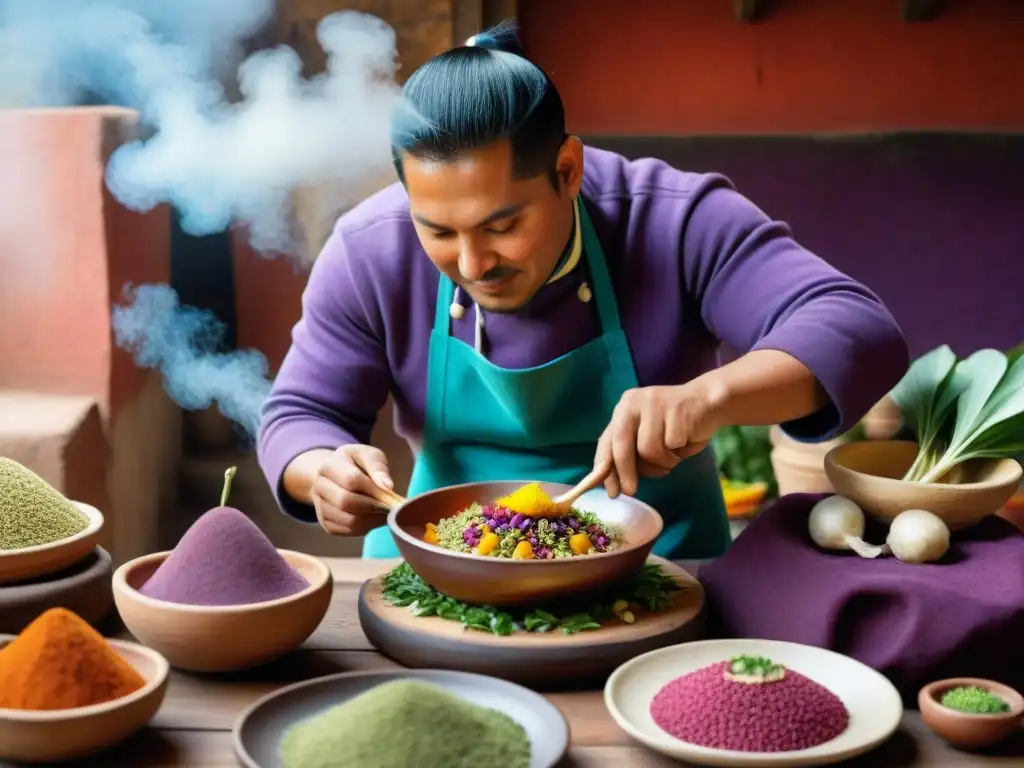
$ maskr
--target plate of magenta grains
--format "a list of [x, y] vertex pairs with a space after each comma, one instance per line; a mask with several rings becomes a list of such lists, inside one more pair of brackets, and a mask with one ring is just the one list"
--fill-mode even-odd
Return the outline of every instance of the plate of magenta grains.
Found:
[[654, 751], [694, 764], [717, 766], [804, 766], [832, 764], [866, 753], [888, 739], [898, 729], [903, 713], [902, 699], [893, 684], [875, 670], [855, 660], [828, 650], [789, 642], [738, 639], [702, 641], [667, 647], [638, 656], [618, 668], [608, 679], [604, 693], [605, 704], [614, 720], [628, 735]]

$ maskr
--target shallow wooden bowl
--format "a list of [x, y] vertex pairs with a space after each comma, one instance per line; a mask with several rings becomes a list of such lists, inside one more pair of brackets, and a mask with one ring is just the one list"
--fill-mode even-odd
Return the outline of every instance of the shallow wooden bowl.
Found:
[[113, 606], [111, 583], [112, 568], [111, 557], [104, 549], [97, 547], [91, 554], [68, 569], [31, 580], [0, 586], [0, 633], [17, 634], [42, 613], [54, 607], [63, 607], [73, 612], [90, 624], [95, 625], [107, 615]]
[[[578, 508], [594, 513], [605, 524], [617, 526], [623, 531], [624, 545], [610, 552], [552, 560], [516, 560], [459, 553], [423, 541], [426, 525], [456, 514], [476, 502], [487, 503], [524, 486], [524, 481], [472, 483], [435, 490], [410, 499], [389, 513], [388, 524], [401, 555], [414, 571], [440, 592], [467, 603], [503, 606], [537, 603], [570, 594], [592, 592], [629, 579], [639, 573], [663, 527], [662, 518], [652, 507], [632, 497], [609, 498], [602, 489], [585, 495], [575, 504]], [[545, 491], [553, 497], [569, 489], [568, 484], [540, 483]]]
[[[1024, 718], [1024, 697], [1014, 689], [993, 681], [976, 678], [951, 678], [933, 682], [923, 687], [918, 696], [918, 707], [923, 721], [933, 732], [953, 745], [969, 748], [982, 748], [992, 746], [1019, 729]], [[941, 705], [941, 697], [952, 688], [974, 686], [984, 689], [1006, 701], [1010, 708], [1009, 712], [997, 714], [973, 714], [960, 712]]]
[[[165, 694], [169, 669], [168, 662], [158, 652], [131, 642], [108, 640], [113, 649], [136, 669], [147, 683], [140, 689], [115, 701], [80, 708], [44, 711], [32, 711], [0, 708], [0, 759], [29, 763], [40, 763], [79, 759], [122, 742], [148, 723], [159, 710]], [[0, 635], [0, 648], [15, 638], [11, 635]]]
[[75, 564], [88, 556], [98, 545], [104, 522], [103, 514], [94, 507], [78, 502], [72, 502], [88, 520], [88, 525], [84, 530], [73, 536], [46, 544], [14, 550], [0, 550], [0, 584], [21, 581], [56, 572]]
[[124, 564], [115, 571], [113, 579], [114, 600], [124, 624], [136, 639], [164, 655], [173, 667], [196, 672], [224, 672], [254, 667], [270, 661], [298, 647], [316, 630], [328, 610], [333, 592], [333, 579], [327, 565], [313, 556], [288, 550], [278, 550], [281, 556], [295, 568], [311, 585], [295, 595], [266, 602], [234, 606], [197, 606], [168, 602], [147, 597], [138, 591], [169, 555], [170, 551], [146, 555]]
[[900, 479], [912, 464], [918, 449], [917, 443], [906, 441], [865, 441], [845, 444], [833, 449], [825, 456], [825, 469], [836, 493], [854, 501], [868, 514], [887, 523], [904, 510], [921, 509], [929, 511], [941, 518], [951, 530], [964, 529], [999, 511], [1018, 489], [1022, 475], [1021, 465], [1014, 459], [980, 460], [972, 466], [974, 482], [955, 484], [906, 482]]

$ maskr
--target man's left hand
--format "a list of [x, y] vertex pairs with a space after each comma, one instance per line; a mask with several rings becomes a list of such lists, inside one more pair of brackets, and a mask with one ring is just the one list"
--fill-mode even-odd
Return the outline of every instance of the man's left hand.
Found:
[[642, 387], [625, 392], [614, 411], [611, 421], [599, 440], [595, 458], [595, 467], [611, 458], [613, 468], [604, 485], [610, 497], [614, 497], [621, 493], [631, 495], [636, 494], [639, 476], [660, 477], [668, 474], [682, 460], [703, 450], [717, 429], [721, 427], [722, 395], [702, 376], [683, 385]]

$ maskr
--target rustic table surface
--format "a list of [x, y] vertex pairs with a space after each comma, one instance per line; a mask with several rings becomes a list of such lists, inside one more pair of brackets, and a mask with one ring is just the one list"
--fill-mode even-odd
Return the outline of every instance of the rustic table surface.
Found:
[[[149, 728], [119, 747], [78, 765], [100, 768], [150, 768], [178, 766], [193, 768], [227, 768], [237, 766], [232, 750], [231, 728], [237, 716], [256, 699], [278, 687], [305, 679], [347, 671], [399, 668], [373, 650], [360, 628], [355, 608], [359, 586], [367, 579], [391, 569], [397, 560], [327, 559], [336, 581], [332, 606], [320, 628], [301, 649], [278, 662], [255, 671], [229, 676], [199, 676], [172, 671], [165, 702]], [[600, 690], [549, 695], [550, 700], [564, 712], [571, 726], [571, 749], [565, 765], [593, 768], [666, 768], [680, 765], [632, 743], [606, 713]], [[983, 755], [968, 754], [948, 747], [925, 728], [916, 712], [908, 712], [898, 733], [874, 752], [843, 765], [882, 768], [909, 766], [953, 768], [960, 766], [1024, 766], [1024, 731], [996, 752]]]

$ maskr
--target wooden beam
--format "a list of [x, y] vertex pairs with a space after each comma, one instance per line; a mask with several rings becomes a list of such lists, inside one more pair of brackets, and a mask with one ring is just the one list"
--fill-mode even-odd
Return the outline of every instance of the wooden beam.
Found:
[[903, 0], [902, 5], [901, 13], [903, 21], [912, 22], [917, 22], [931, 20], [937, 16], [941, 8], [942, 0]]
[[754, 22], [759, 20], [763, 12], [764, 3], [759, 0], [734, 0], [734, 15], [737, 20], [743, 22]]

